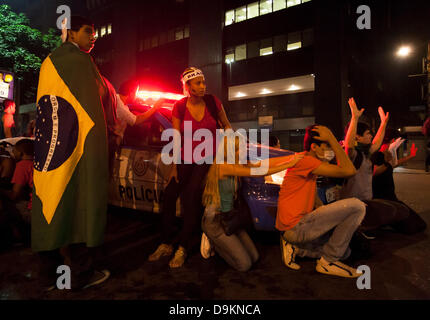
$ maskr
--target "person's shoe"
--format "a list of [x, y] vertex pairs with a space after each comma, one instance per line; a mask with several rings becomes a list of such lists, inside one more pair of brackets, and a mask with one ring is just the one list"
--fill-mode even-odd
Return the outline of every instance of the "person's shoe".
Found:
[[170, 268], [178, 268], [182, 266], [183, 266], [184, 263], [187, 255], [186, 252], [185, 248], [181, 247], [183, 246], [178, 246], [180, 247], [176, 250], [174, 257], [170, 260], [169, 264]]
[[173, 252], [173, 247], [172, 245], [164, 244], [160, 244], [154, 253], [153, 253], [149, 256], [148, 260], [152, 262], [152, 261], [156, 261], [165, 256], [170, 256]]
[[96, 270], [93, 275], [90, 279], [88, 284], [83, 287], [83, 289], [86, 289], [91, 287], [102, 283], [106, 281], [110, 276], [110, 272], [107, 270], [102, 270], [100, 271]]
[[317, 261], [316, 271], [320, 273], [348, 278], [356, 278], [362, 275], [362, 272], [338, 261], [334, 262], [331, 263], [327, 261], [322, 257]]
[[296, 247], [286, 242], [286, 241], [281, 235], [280, 239], [281, 251], [282, 256], [282, 260], [285, 265], [286, 266], [294, 270], [299, 270], [300, 268], [300, 264], [299, 266], [296, 262], [295, 264], [296, 251]]

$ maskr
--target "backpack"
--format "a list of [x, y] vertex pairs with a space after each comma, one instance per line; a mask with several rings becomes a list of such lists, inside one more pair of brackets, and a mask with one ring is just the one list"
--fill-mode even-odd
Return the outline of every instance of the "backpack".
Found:
[[[217, 125], [217, 129], [221, 128], [219, 124], [218, 109], [216, 105], [215, 98], [213, 95], [207, 94], [203, 97], [203, 99], [206, 105], [207, 109], [212, 117], [216, 121]], [[186, 97], [177, 102], [176, 107], [178, 109], [179, 119], [182, 123], [183, 122], [185, 114], [188, 97]]]

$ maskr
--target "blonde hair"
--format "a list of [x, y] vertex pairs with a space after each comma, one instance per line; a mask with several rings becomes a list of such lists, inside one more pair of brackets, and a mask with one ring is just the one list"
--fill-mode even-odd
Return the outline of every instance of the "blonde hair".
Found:
[[[220, 208], [220, 201], [219, 186], [218, 182], [220, 178], [220, 168], [223, 164], [217, 164], [216, 158], [222, 156], [224, 157], [224, 163], [227, 161], [227, 155], [231, 152], [235, 152], [239, 147], [239, 137], [236, 136], [233, 142], [224, 135], [224, 143], [220, 143], [218, 147], [217, 155], [207, 174], [205, 187], [202, 198], [202, 202], [205, 207], [211, 205], [215, 206], [216, 208]], [[234, 176], [235, 191], [237, 188], [237, 178], [238, 177]], [[235, 162], [237, 165], [239, 157], [236, 151], [235, 158]]]

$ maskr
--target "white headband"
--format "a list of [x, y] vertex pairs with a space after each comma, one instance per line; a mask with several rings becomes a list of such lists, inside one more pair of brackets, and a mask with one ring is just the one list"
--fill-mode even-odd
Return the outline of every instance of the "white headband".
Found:
[[194, 70], [187, 73], [182, 77], [182, 81], [184, 84], [188, 81], [197, 77], [201, 77], [200, 76], [204, 78], [203, 72], [199, 69], [195, 68], [192, 69]]

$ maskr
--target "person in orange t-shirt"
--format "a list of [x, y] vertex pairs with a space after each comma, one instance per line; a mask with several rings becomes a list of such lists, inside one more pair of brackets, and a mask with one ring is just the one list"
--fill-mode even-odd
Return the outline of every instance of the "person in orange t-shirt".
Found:
[[[292, 269], [297, 270], [301, 268], [295, 261], [296, 255], [318, 258], [316, 269], [320, 273], [352, 278], [360, 276], [361, 272], [338, 261], [347, 258], [350, 254], [349, 244], [353, 235], [365, 216], [365, 204], [356, 198], [345, 199], [323, 206], [316, 193], [316, 182], [317, 176], [344, 178], [353, 176], [356, 172], [354, 166], [330, 130], [324, 126], [314, 125], [307, 128], [304, 140], [304, 158], [297, 163], [295, 167], [287, 170], [279, 195], [276, 222], [276, 228], [282, 232], [281, 239], [282, 258], [285, 265]], [[336, 156], [337, 165], [327, 163]]]

